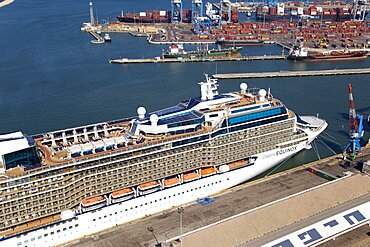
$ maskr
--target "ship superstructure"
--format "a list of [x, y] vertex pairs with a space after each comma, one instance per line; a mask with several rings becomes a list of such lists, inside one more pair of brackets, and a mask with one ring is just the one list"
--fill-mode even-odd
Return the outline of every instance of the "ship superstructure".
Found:
[[310, 148], [310, 143], [328, 126], [324, 120], [309, 116], [300, 117], [286, 107], [280, 100], [273, 98], [271, 94], [262, 89], [248, 89], [246, 84], [242, 82], [239, 92], [219, 94], [217, 90], [217, 80], [206, 77], [206, 81], [200, 83], [201, 97], [186, 100], [175, 106], [147, 114], [145, 108], [138, 107], [138, 117], [118, 120], [51, 132], [31, 137], [18, 132], [0, 135], [1, 178], [0, 182], [0, 246], [40, 246], [60, 244], [126, 222], [213, 194], [241, 183], [271, 168], [305, 148]]

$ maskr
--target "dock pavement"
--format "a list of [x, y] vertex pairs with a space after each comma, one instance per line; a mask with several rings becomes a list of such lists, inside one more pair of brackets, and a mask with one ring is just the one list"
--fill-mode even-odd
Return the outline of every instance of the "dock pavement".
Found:
[[[184, 210], [182, 217], [183, 225], [183, 234], [214, 223], [224, 219], [264, 205], [280, 199], [309, 189], [328, 182], [327, 180], [309, 172], [306, 168], [313, 166], [338, 177], [342, 177], [344, 172], [349, 171], [356, 173], [360, 172], [348, 166], [344, 166], [338, 155], [327, 158], [263, 178], [234, 187], [216, 195], [210, 196], [214, 201], [211, 203], [203, 206], [197, 202], [193, 202], [183, 206]], [[124, 246], [131, 246], [144, 247], [156, 245], [156, 238], [160, 243], [180, 235], [180, 224], [178, 208], [174, 207], [172, 209], [136, 220], [72, 242], [64, 246], [91, 247], [109, 246], [113, 247]], [[357, 159], [370, 159], [370, 149], [366, 149], [363, 155]], [[366, 241], [366, 232], [356, 233], [361, 236], [358, 241]], [[353, 244], [358, 242], [353, 240], [348, 242]], [[153, 230], [151, 233], [148, 228]]]

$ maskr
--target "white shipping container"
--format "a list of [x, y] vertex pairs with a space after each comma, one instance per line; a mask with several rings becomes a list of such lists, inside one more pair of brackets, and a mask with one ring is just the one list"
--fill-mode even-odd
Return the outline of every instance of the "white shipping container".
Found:
[[311, 11], [311, 15], [317, 15], [317, 12], [315, 11]]
[[166, 11], [160, 11], [160, 16], [166, 16]]
[[284, 7], [285, 7], [284, 3], [278, 3], [277, 6], [277, 15], [284, 15]]
[[298, 7], [298, 15], [303, 15], [303, 7]]
[[141, 17], [145, 17], [146, 16], [146, 12], [140, 12], [139, 15]]

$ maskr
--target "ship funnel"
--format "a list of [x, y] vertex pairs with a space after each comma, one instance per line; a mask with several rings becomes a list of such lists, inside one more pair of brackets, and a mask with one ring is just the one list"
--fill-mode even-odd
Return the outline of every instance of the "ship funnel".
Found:
[[260, 89], [258, 93], [259, 99], [262, 103], [263, 102], [265, 101], [265, 98], [267, 94], [266, 90], [262, 89]]
[[157, 126], [158, 121], [159, 119], [158, 115], [154, 114], [153, 113], [150, 117], [151, 126], [153, 127]]
[[204, 82], [200, 82], [199, 84], [201, 87], [201, 98], [203, 101], [207, 100], [211, 100], [215, 97], [214, 96], [218, 95], [217, 86], [218, 88], [217, 79], [211, 78], [206, 74], [205, 73], [206, 81]]
[[139, 119], [144, 119], [145, 117], [146, 109], [143, 107], [139, 107], [137, 110], [137, 112]]
[[240, 89], [242, 94], [245, 94], [248, 87], [247, 83], [244, 82], [240, 84]]

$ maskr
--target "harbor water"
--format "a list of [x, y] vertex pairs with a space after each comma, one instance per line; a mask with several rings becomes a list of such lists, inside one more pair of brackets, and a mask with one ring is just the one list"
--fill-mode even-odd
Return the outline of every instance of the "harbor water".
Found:
[[[89, 20], [89, 10], [88, 1], [66, 1], [24, 0], [15, 2], [0, 9], [0, 54], [0, 132], [22, 131], [29, 134], [33, 134], [132, 116], [136, 115], [136, 109], [140, 106], [146, 107], [148, 112], [176, 104], [180, 101], [200, 94], [198, 82], [204, 79], [204, 74], [243, 72], [360, 68], [370, 67], [370, 59], [344, 62], [317, 62], [263, 61], [159, 64], [139, 64], [117, 65], [108, 63], [109, 59], [122, 57], [133, 58], [152, 58], [161, 54], [161, 50], [168, 47], [148, 44], [145, 37], [138, 38], [127, 34], [110, 34], [113, 41], [109, 44], [90, 44], [91, 36], [80, 31], [81, 23]], [[329, 126], [326, 132], [321, 138], [326, 144], [316, 141], [320, 158], [332, 154], [329, 148], [338, 153], [342, 151], [348, 140], [348, 98], [347, 85], [352, 82], [357, 111], [365, 116], [370, 115], [370, 84], [368, 75], [344, 76], [261, 79], [247, 80], [249, 87], [269, 88], [274, 96], [282, 100], [289, 108], [302, 115], [318, 115], [328, 121]], [[127, 12], [136, 12], [148, 9], [170, 9], [170, 0], [151, 1], [147, 0], [94, 0], [94, 9], [99, 21], [113, 21], [123, 10]], [[298, 154], [278, 169], [287, 169], [319, 158], [313, 145], [312, 149]], [[281, 48], [275, 45], [244, 47], [242, 55], [281, 55]], [[219, 92], [236, 91], [243, 80], [220, 80]], [[367, 142], [370, 134], [367, 133], [363, 143]], [[365, 123], [365, 131], [370, 132], [369, 127]], [[186, 49], [194, 49], [194, 46], [185, 46]]]

